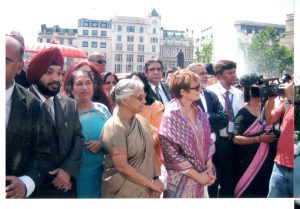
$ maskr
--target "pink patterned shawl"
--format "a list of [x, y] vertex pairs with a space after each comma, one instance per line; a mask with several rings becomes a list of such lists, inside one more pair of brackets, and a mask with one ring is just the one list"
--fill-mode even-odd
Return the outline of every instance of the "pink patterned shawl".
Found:
[[203, 197], [204, 187], [191, 178], [184, 174], [190, 169], [194, 169], [202, 173], [206, 168], [206, 164], [209, 159], [211, 159], [215, 151], [214, 143], [210, 138], [210, 125], [205, 113], [198, 106], [194, 106], [197, 111], [197, 125], [195, 126], [189, 119], [186, 113], [184, 112], [182, 102], [178, 99], [173, 99], [166, 108], [162, 118], [159, 134], [160, 139], [165, 162], [165, 166], [168, 174], [167, 181], [167, 188], [164, 194], [164, 197]]

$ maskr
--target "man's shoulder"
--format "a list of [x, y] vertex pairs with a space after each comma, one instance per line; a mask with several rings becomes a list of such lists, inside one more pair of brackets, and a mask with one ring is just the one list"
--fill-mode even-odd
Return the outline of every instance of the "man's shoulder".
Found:
[[231, 86], [232, 89], [234, 94], [236, 95], [243, 96], [244, 92], [243, 94], [243, 91], [233, 86]]
[[15, 86], [15, 91], [16, 91], [18, 96], [21, 97], [26, 100], [26, 104], [36, 104], [40, 105], [41, 103], [39, 99], [31, 92], [27, 89], [20, 85], [16, 83]]
[[58, 98], [58, 99], [67, 103], [75, 103], [75, 100], [63, 94], [60, 93], [55, 96]]

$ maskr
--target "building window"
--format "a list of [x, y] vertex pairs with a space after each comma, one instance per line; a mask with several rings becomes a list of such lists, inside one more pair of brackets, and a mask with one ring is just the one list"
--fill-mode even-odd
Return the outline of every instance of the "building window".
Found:
[[83, 30], [83, 35], [89, 35], [89, 31], [87, 30]]
[[144, 38], [142, 37], [143, 36], [139, 37], [139, 42], [142, 43], [144, 42]]
[[143, 72], [144, 65], [138, 65], [137, 68], [137, 72]]
[[134, 51], [134, 45], [128, 44], [127, 47], [127, 51]]
[[89, 22], [88, 21], [84, 21], [83, 24], [84, 27], [88, 27], [89, 26]]
[[98, 31], [96, 30], [92, 30], [92, 34], [93, 36], [97, 36], [98, 35]]
[[120, 42], [122, 41], [122, 35], [117, 35], [117, 41]]
[[153, 28], [153, 34], [156, 34], [156, 28]]
[[64, 43], [64, 39], [62, 37], [60, 40], [59, 38], [59, 42], [62, 46]]
[[93, 41], [91, 43], [91, 47], [93, 48], [97, 48], [97, 42]]
[[129, 62], [133, 62], [133, 54], [127, 54], [126, 57], [126, 61]]
[[125, 31], [130, 32], [135, 32], [135, 26], [127, 26], [127, 30]]
[[126, 73], [131, 73], [133, 70], [133, 65], [132, 64], [128, 64], [127, 66], [126, 64]]
[[106, 48], [106, 42], [100, 42], [100, 48]]
[[82, 43], [82, 47], [88, 47], [88, 42], [87, 41], [83, 41]]
[[144, 33], [144, 27], [142, 25], [140, 28], [140, 33]]
[[115, 73], [121, 73], [122, 71], [122, 65], [120, 64], [115, 64]]
[[122, 60], [122, 54], [115, 54], [115, 61], [117, 61], [121, 62]]
[[122, 51], [122, 44], [116, 44], [116, 51]]
[[51, 41], [51, 39], [47, 39], [47, 43], [50, 43]]
[[152, 51], [153, 53], [156, 52], [156, 46], [154, 45], [152, 45]]
[[134, 36], [127, 36], [127, 42], [134, 42]]
[[137, 62], [144, 62], [144, 55], [137, 55]]
[[68, 39], [68, 45], [72, 46], [73, 44], [73, 39]]
[[158, 38], [154, 37], [151, 37], [150, 42], [153, 43], [158, 43]]
[[42, 43], [43, 41], [43, 39], [39, 39], [39, 42]]
[[118, 32], [122, 32], [122, 25], [118, 25], [117, 28], [117, 30]]
[[100, 27], [103, 28], [107, 28], [107, 23], [105, 22], [101, 22]]
[[98, 23], [96, 22], [92, 22], [92, 27], [98, 27]]
[[107, 31], [101, 31], [101, 35], [102, 37], [106, 37], [107, 35]]
[[144, 45], [138, 45], [138, 51], [140, 52], [144, 52]]

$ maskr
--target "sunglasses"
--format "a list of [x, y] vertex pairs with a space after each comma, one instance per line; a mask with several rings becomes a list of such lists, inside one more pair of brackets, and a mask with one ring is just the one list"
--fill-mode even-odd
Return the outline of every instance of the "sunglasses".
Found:
[[198, 91], [199, 91], [201, 86], [199, 83], [196, 87], [191, 87], [188, 89], [192, 89]]
[[106, 64], [106, 61], [104, 60], [99, 60], [97, 61], [96, 62], [96, 63], [101, 64]]

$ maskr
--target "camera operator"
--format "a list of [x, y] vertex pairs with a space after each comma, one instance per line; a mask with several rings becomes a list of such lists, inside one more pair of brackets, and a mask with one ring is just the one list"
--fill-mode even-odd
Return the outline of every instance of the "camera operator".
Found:
[[[274, 103], [275, 97], [269, 97], [265, 111], [266, 119], [266, 123], [269, 124], [280, 122], [281, 118], [282, 118], [281, 128], [280, 126], [281, 133], [278, 142], [277, 152], [270, 181], [268, 197], [293, 197], [293, 178], [294, 156], [294, 84], [292, 80], [290, 83], [285, 83], [280, 85], [279, 88], [284, 90], [284, 94], [286, 98], [286, 102], [283, 102], [278, 108], [274, 109]], [[286, 103], [289, 106], [285, 106]]]
[[[259, 94], [259, 89], [257, 84], [260, 78], [256, 73], [246, 73], [240, 79], [240, 83], [243, 87], [244, 91], [244, 99], [247, 104], [241, 109], [239, 111], [235, 119], [234, 130], [234, 136], [233, 141], [236, 146], [236, 169], [238, 180], [234, 193], [235, 193], [235, 197], [267, 197], [268, 193], [269, 182], [271, 175], [274, 162], [274, 158], [276, 154], [276, 136], [273, 132], [269, 132], [272, 125], [265, 126], [259, 122], [261, 111], [261, 98]], [[257, 169], [249, 169], [254, 167]]]

